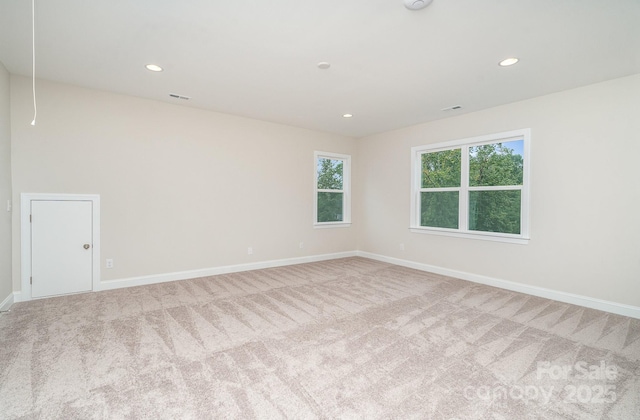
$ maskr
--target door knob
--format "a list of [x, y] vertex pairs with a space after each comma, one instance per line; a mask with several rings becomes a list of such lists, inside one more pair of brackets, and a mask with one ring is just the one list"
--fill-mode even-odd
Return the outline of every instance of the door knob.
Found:
[[83, 247], [86, 251], [88, 249], [90, 248], [90, 244], [84, 244]]

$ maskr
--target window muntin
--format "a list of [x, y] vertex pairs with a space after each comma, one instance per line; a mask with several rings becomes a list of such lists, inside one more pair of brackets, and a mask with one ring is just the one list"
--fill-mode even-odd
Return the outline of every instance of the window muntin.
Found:
[[475, 138], [412, 148], [412, 164], [413, 168], [411, 230], [415, 232], [431, 233], [524, 243], [528, 240], [528, 155], [530, 130], [526, 129]]
[[314, 223], [317, 227], [344, 226], [350, 224], [350, 156], [331, 153], [315, 152], [315, 188]]

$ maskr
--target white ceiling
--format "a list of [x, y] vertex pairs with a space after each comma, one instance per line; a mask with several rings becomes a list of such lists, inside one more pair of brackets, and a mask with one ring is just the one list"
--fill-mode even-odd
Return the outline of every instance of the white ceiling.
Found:
[[[360, 137], [640, 72], [640, 0], [437, 0], [421, 11], [408, 11], [401, 0], [274, 0], [258, 1], [184, 0], [36, 0], [36, 77], [355, 137]], [[0, 60], [12, 74], [31, 76], [31, 2], [27, 0], [0, 0]], [[521, 62], [506, 69], [496, 63], [509, 56], [518, 56]], [[148, 72], [143, 66], [153, 62], [165, 68], [161, 73]], [[190, 101], [169, 98], [169, 92], [192, 97]], [[322, 60], [332, 64], [327, 71], [315, 67]], [[462, 110], [444, 112], [440, 109], [461, 104]], [[341, 118], [344, 113], [355, 114], [351, 119]]]

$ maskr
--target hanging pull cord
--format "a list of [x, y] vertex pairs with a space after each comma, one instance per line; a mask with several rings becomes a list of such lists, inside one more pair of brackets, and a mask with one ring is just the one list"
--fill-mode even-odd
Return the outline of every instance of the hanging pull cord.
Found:
[[35, 0], [32, 0], [32, 91], [33, 95], [34, 115], [31, 125], [34, 126], [36, 125], [37, 109], [36, 99], [35, 74], [35, 65], [36, 67], [35, 60]]

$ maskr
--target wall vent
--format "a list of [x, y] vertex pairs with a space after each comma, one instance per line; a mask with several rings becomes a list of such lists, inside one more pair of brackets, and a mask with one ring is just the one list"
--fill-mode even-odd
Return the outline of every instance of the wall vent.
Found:
[[441, 111], [445, 111], [458, 110], [462, 108], [460, 105], [457, 105], [453, 106], [441, 109]]

